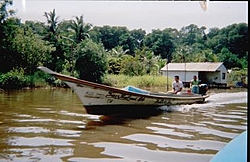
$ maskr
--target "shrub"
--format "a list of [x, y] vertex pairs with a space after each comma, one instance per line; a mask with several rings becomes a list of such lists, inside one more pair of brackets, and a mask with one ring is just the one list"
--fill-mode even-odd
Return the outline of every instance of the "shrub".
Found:
[[76, 62], [75, 69], [79, 72], [79, 76], [81, 80], [82, 79], [98, 83], [100, 83], [102, 82], [102, 78], [104, 75], [107, 69], [107, 60], [106, 53], [104, 48], [101, 44], [97, 44], [90, 40], [85, 40], [87, 41], [84, 41], [79, 44], [78, 45], [75, 51], [76, 55], [80, 56], [79, 57]]
[[247, 79], [246, 81], [248, 75], [247, 73], [247, 69], [239, 69], [236, 68], [232, 69], [232, 72], [228, 74], [228, 84], [232, 86], [234, 86], [239, 82], [240, 82], [244, 85], [248, 84], [247, 83]]
[[0, 87], [4, 89], [20, 89], [28, 85], [29, 80], [28, 79], [28, 78], [24, 76], [24, 70], [22, 69], [14, 69], [16, 70], [12, 70], [4, 74], [1, 74], [0, 77]]

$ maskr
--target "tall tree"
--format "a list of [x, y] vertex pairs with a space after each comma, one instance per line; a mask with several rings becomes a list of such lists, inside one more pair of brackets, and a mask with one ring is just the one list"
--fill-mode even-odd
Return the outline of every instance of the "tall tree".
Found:
[[143, 45], [143, 40], [146, 34], [146, 31], [142, 29], [133, 29], [135, 30], [131, 30], [130, 33], [133, 38], [135, 41], [135, 47], [138, 49], [142, 47]]
[[4, 23], [2, 22], [7, 19], [7, 18], [15, 13], [15, 11], [13, 10], [8, 10], [7, 7], [13, 4], [13, 0], [2, 0], [0, 3], [0, 23]]
[[58, 27], [59, 20], [59, 16], [56, 16], [56, 13], [54, 8], [52, 12], [45, 12], [44, 15], [47, 19], [47, 23], [49, 26], [49, 32], [50, 32], [55, 35], [57, 31]]
[[231, 68], [238, 67], [242, 68], [242, 66], [239, 59], [236, 54], [233, 54], [233, 53], [229, 51], [230, 50], [226, 48], [222, 48], [220, 53], [218, 55], [220, 61], [224, 62], [225, 67], [229, 69]]
[[172, 63], [173, 62], [184, 63], [189, 62], [193, 62], [191, 61], [192, 57], [191, 55], [192, 53], [193, 52], [191, 47], [186, 45], [179, 45], [175, 50], [173, 53]]
[[[8, 22], [6, 22], [7, 18], [15, 13], [16, 12], [7, 8], [13, 4], [13, 0], [1, 0], [0, 5], [0, 50], [1, 52], [0, 57], [2, 57], [0, 60], [0, 64], [2, 59], [3, 60], [4, 59], [3, 56], [1, 56], [6, 54], [8, 50], [6, 46], [8, 46], [8, 42], [6, 45], [6, 41], [5, 41], [9, 35], [9, 33], [11, 33], [13, 34], [15, 30], [10, 29], [15, 26], [18, 21], [16, 18], [15, 20]], [[6, 56], [8, 57], [7, 54]], [[2, 64], [1, 65], [2, 67]]]
[[228, 42], [229, 46], [228, 48], [232, 53], [237, 54], [239, 58], [245, 57], [247, 52], [248, 54], [248, 27], [246, 23], [240, 23], [238, 24], [233, 24], [229, 26], [228, 27], [229, 32], [228, 33]]
[[72, 20], [70, 25], [70, 29], [72, 29], [73, 30], [75, 34], [74, 39], [75, 39], [77, 43], [82, 42], [80, 41], [87, 39], [85, 38], [90, 38], [89, 31], [91, 30], [92, 26], [92, 24], [88, 23], [84, 23], [83, 16], [82, 14], [80, 17], [76, 16], [75, 19], [76, 20]]
[[0, 28], [0, 68], [0, 72], [6, 73], [19, 65], [20, 55], [18, 52], [19, 51], [14, 50], [12, 46], [13, 39], [14, 39], [18, 30], [21, 26], [21, 23], [19, 19], [15, 18], [8, 18], [1, 23]]
[[172, 58], [172, 54], [174, 50], [175, 47], [174, 46], [173, 39], [171, 35], [168, 30], [164, 30], [162, 31], [158, 29], [156, 30], [152, 30], [152, 33], [147, 34], [145, 37], [144, 42], [145, 46], [149, 47], [154, 53], [156, 55], [162, 55], [160, 56], [164, 59], [171, 60]]
[[133, 38], [129, 32], [128, 32], [124, 34], [122, 34], [119, 38], [119, 46], [122, 46], [123, 48], [123, 50], [128, 50], [130, 54], [134, 54], [135, 48], [136, 50], [136, 45], [137, 41]]
[[[127, 39], [125, 39], [130, 37], [127, 37], [129, 34], [129, 30], [125, 27], [114, 27], [106, 25], [102, 27], [96, 27], [92, 29], [95, 30], [90, 33], [93, 35], [94, 35], [94, 39], [95, 41], [103, 43], [105, 49], [110, 50], [115, 47], [121, 45], [119, 46], [124, 46], [124, 44], [122, 43], [126, 42]], [[122, 42], [121, 40], [122, 37]], [[125, 48], [124, 50], [126, 50]], [[128, 35], [127, 34], [128, 32]], [[124, 40], [126, 41], [123, 41]]]
[[208, 39], [206, 43], [208, 47], [209, 48], [213, 50], [213, 53], [217, 54], [220, 60], [221, 61], [226, 63], [228, 68], [235, 67], [233, 66], [240, 67], [247, 67], [247, 61], [243, 61], [248, 58], [248, 25], [245, 23], [240, 23], [238, 24], [233, 24], [228, 26], [221, 29], [216, 28], [212, 30], [208, 33]]
[[182, 27], [180, 31], [180, 37], [182, 44], [187, 45], [191, 45], [195, 43], [204, 43], [204, 42], [206, 39], [206, 35], [205, 33], [206, 27], [203, 26], [199, 28], [198, 26], [194, 24], [191, 24], [185, 27]]
[[45, 40], [49, 41], [56, 49], [55, 51], [51, 53], [51, 58], [50, 62], [48, 62], [46, 66], [56, 71], [60, 72], [63, 68], [62, 66], [63, 66], [65, 59], [63, 54], [64, 52], [60, 43], [58, 40], [59, 38], [58, 28], [59, 20], [59, 16], [56, 16], [56, 13], [54, 8], [52, 12], [45, 12], [44, 16], [47, 18], [47, 22], [48, 26], [47, 30], [48, 32], [47, 37], [46, 35]]
[[55, 49], [49, 45], [49, 42], [42, 40], [38, 35], [33, 33], [32, 29], [28, 26], [21, 23], [19, 19], [12, 17], [14, 18], [9, 18], [4, 21], [4, 31], [5, 35], [2, 46], [3, 50], [1, 52], [0, 62], [1, 66], [0, 67], [0, 71], [5, 73], [9, 71], [14, 69], [23, 68], [26, 74], [33, 74], [37, 70], [37, 66], [48, 61], [50, 57], [50, 53]]
[[80, 42], [75, 50], [76, 55], [80, 56], [79, 57], [76, 62], [76, 66], [75, 68], [79, 73], [79, 78], [98, 83], [100, 83], [102, 82], [102, 78], [104, 75], [107, 69], [107, 57], [106, 52], [102, 45], [103, 44], [98, 44], [89, 39], [85, 39], [87, 40]]
[[15, 36], [12, 41], [12, 49], [13, 49], [18, 52], [20, 56], [20, 60], [15, 59], [19, 64], [18, 66], [23, 68], [24, 69], [26, 74], [30, 74], [32, 75], [36, 71], [38, 66], [43, 64], [50, 60], [50, 53], [55, 50], [49, 43], [48, 41], [45, 41], [38, 37], [38, 35], [32, 33], [32, 29], [23, 27], [18, 29]]

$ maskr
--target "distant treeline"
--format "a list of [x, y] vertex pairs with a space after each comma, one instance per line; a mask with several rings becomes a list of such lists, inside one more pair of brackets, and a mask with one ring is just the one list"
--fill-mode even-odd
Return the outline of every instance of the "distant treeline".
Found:
[[[166, 28], [163, 30], [156, 29], [147, 34], [143, 29], [128, 30], [127, 27], [113, 26], [95, 26], [84, 21], [84, 17], [82, 15], [74, 17], [72, 20], [60, 20], [54, 8], [52, 11], [41, 13], [47, 18], [47, 22], [33, 21], [26, 21], [23, 23], [16, 17], [14, 11], [7, 9], [12, 4], [12, 0], [3, 0], [0, 5], [0, 88], [5, 82], [9, 84], [10, 76], [15, 75], [19, 73], [23, 76], [31, 76], [44, 77], [38, 72], [37, 67], [41, 65], [61, 73], [68, 74], [73, 76], [100, 83], [107, 74], [121, 74], [135, 76], [149, 74], [158, 74], [160, 68], [164, 66], [167, 62], [223, 62], [225, 66], [229, 69], [237, 67], [243, 69], [248, 67], [248, 24], [244, 23], [232, 24], [221, 29], [217, 28], [208, 29], [208, 34], [205, 26], [199, 27], [193, 23], [178, 30], [173, 28]], [[32, 79], [25, 80], [31, 84], [35, 80], [30, 77]], [[45, 79], [49, 80], [47, 75]]]

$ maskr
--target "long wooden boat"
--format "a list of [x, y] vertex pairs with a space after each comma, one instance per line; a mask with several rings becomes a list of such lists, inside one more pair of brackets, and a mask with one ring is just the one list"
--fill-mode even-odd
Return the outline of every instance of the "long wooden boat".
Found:
[[187, 104], [191, 104], [200, 102], [204, 102], [208, 95], [204, 95], [188, 93], [177, 94], [167, 93], [154, 93], [130, 86], [122, 89], [117, 88], [91, 82], [84, 80], [77, 79], [77, 78], [57, 73], [45, 67], [37, 67], [41, 70], [65, 82], [77, 95], [86, 109], [87, 113], [91, 114], [104, 115], [122, 113], [137, 110], [141, 112], [149, 111], [162, 106], [170, 105]]

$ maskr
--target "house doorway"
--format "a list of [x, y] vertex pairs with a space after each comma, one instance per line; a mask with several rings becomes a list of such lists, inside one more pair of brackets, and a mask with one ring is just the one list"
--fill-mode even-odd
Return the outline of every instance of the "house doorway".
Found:
[[206, 76], [206, 72], [200, 71], [202, 72], [198, 72], [198, 77], [200, 81], [201, 84], [208, 84], [208, 80]]

